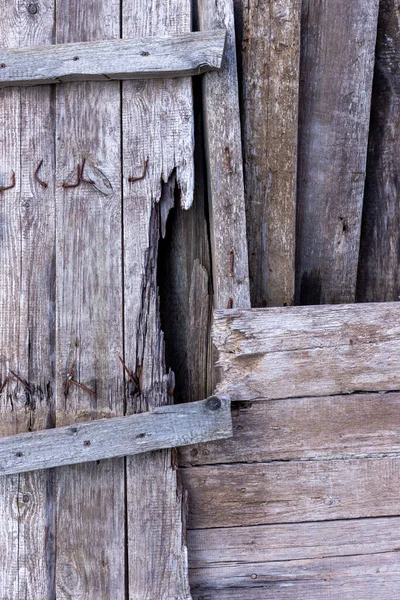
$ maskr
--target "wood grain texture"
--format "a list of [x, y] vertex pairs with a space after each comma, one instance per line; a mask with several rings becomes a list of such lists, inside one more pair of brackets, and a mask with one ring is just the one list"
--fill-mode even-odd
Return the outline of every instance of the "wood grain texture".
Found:
[[400, 217], [398, 198], [399, 194], [399, 170], [397, 158], [400, 149], [399, 144], [400, 119], [399, 115], [400, 95], [399, 87], [400, 75], [397, 58], [400, 50], [399, 38], [400, 26], [398, 15], [399, 7], [397, 0], [382, 0], [380, 3], [374, 81], [372, 98], [370, 131], [361, 238], [357, 291], [357, 301], [398, 301], [400, 296], [399, 259], [400, 238], [398, 225]]
[[[167, 373], [164, 356], [164, 342], [160, 324], [157, 273], [158, 246], [161, 233], [161, 225], [169, 212], [165, 208], [172, 205], [176, 186], [180, 189], [181, 207], [188, 208], [192, 205], [194, 182], [193, 153], [194, 149], [192, 83], [187, 77], [173, 80], [123, 82], [122, 93], [124, 212], [124, 275], [125, 361], [139, 379], [139, 387], [129, 384], [127, 392], [127, 413], [139, 412], [161, 405], [170, 403], [173, 390], [173, 377]], [[187, 551], [184, 536], [184, 496], [179, 488], [173, 453], [167, 450], [127, 459], [128, 555], [129, 597], [133, 600], [149, 600], [190, 599], [187, 566]], [[144, 0], [123, 3], [122, 25], [124, 38], [188, 33], [191, 29], [191, 12], [189, 0], [181, 2], [166, 0], [149, 3]], [[141, 174], [147, 158], [148, 166], [145, 178], [130, 184], [127, 178]]]
[[321, 2], [317, 0], [305, 0], [302, 10], [302, 49], [299, 126], [298, 207], [297, 234], [296, 304], [314, 304], [354, 302], [355, 296], [364, 187], [374, 58], [379, 0], [366, 1], [358, 0]]
[[395, 391], [400, 389], [398, 350], [399, 338], [400, 308], [396, 303], [260, 309], [225, 311], [215, 311], [213, 341], [219, 352], [218, 364], [221, 379], [218, 390], [231, 396], [232, 400], [248, 401], [307, 396], [322, 396], [364, 391]]
[[230, 439], [196, 445], [180, 449], [180, 466], [246, 462], [265, 462], [273, 460], [317, 459], [334, 458], [366, 458], [384, 454], [400, 454], [400, 436], [397, 424], [397, 417], [400, 406], [400, 396], [397, 392], [385, 394], [358, 394], [339, 396], [311, 398], [293, 398], [285, 400], [276, 400], [236, 403], [232, 408], [234, 436]]
[[221, 527], [239, 527], [275, 523], [286, 523], [388, 516], [398, 516], [398, 487], [400, 480], [400, 461], [398, 457], [314, 461], [298, 461], [194, 467], [181, 469], [183, 481], [189, 493], [189, 528], [194, 529]]
[[[56, 275], [57, 401], [56, 425], [61, 426], [103, 417], [122, 416], [124, 412], [124, 373], [118, 357], [123, 348], [122, 303], [123, 299], [122, 274], [121, 129], [120, 86], [118, 82], [87, 82], [66, 84], [57, 88], [56, 162], [57, 168], [56, 209], [57, 243]], [[104, 600], [123, 597], [125, 593], [125, 475], [123, 458], [110, 461], [60, 468], [57, 472], [57, 500], [56, 581], [57, 597], [64, 600], [76, 597], [87, 599], [94, 597]], [[79, 0], [57, 1], [56, 42], [68, 43], [115, 39], [120, 38], [120, 2], [116, 0], [87, 5]], [[76, 360], [74, 379], [94, 390], [96, 397], [71, 384], [67, 395], [65, 389], [68, 371]], [[87, 159], [83, 176], [95, 184], [81, 183], [80, 187], [65, 189], [62, 182], [75, 183], [77, 175], [77, 164], [82, 164]]]
[[[54, 374], [53, 355], [54, 351], [53, 320], [54, 297], [52, 284], [54, 237], [54, 205], [53, 201], [54, 179], [51, 172], [54, 142], [54, 120], [50, 111], [51, 92], [49, 87], [45, 86], [40, 89], [20, 90], [16, 88], [0, 92], [0, 182], [2, 186], [10, 186], [12, 173], [15, 172], [15, 188], [0, 193], [0, 367], [3, 390], [0, 399], [0, 435], [11, 435], [51, 426], [53, 414]], [[51, 599], [53, 589], [52, 566], [47, 560], [54, 533], [51, 498], [48, 493], [51, 474], [43, 472], [32, 476], [2, 477], [0, 486], [0, 597], [10, 600]], [[6, 3], [7, 18], [2, 20], [0, 27], [0, 47], [5, 48], [52, 44], [54, 21], [53, 14], [54, 4], [53, 0], [43, 0], [37, 14], [29, 15], [26, 3], [11, 0]], [[44, 190], [35, 183], [33, 175], [38, 163], [44, 159], [42, 174], [48, 182], [48, 189]], [[7, 381], [11, 369], [27, 383], [29, 390], [14, 377]]]
[[58, 44], [53, 47], [2, 49], [0, 59], [5, 66], [0, 70], [0, 87], [23, 86], [91, 80], [137, 79], [159, 77], [171, 77], [200, 74], [210, 70], [218, 70], [221, 66], [227, 33], [223, 30], [192, 33], [170, 37], [146, 38], [128, 40], [117, 40], [68, 44]]
[[296, 196], [300, 45], [300, 22], [301, 4], [300, 0], [260, 1], [236, 0], [240, 30], [242, 114], [246, 206], [251, 298], [253, 307], [292, 305], [294, 300]]
[[106, 419], [40, 432], [22, 434], [0, 439], [0, 474], [5, 475], [26, 472], [136, 454], [218, 439], [232, 435], [232, 427], [230, 399], [222, 397], [212, 397], [206, 400], [183, 405], [161, 407], [151, 412], [117, 418]]
[[250, 306], [248, 263], [248, 255], [246, 239], [246, 224], [240, 123], [233, 4], [232, 0], [198, 0], [199, 21], [201, 30], [227, 28], [227, 41], [223, 66], [219, 73], [209, 73], [204, 76], [203, 87], [204, 117], [209, 191], [212, 253], [213, 257], [214, 305], [221, 308], [233, 307], [246, 308]]

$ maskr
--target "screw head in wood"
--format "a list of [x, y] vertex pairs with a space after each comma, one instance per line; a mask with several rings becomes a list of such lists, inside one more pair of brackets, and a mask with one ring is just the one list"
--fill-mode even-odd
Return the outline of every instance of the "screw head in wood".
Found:
[[206, 404], [207, 409], [214, 412], [220, 409], [222, 405], [220, 398], [216, 396], [212, 396], [207, 399]]
[[29, 14], [34, 15], [38, 13], [38, 5], [34, 3], [30, 3], [32, 4], [29, 4], [28, 9]]

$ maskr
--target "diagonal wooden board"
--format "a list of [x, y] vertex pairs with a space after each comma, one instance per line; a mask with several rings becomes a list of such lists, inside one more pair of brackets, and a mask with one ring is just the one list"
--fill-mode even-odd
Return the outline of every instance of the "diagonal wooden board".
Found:
[[[393, 527], [398, 514], [398, 489], [400, 482], [400, 439], [398, 425], [400, 405], [400, 303], [216, 311], [214, 321], [214, 342], [218, 353], [219, 393], [231, 393], [234, 414], [234, 438], [230, 440], [185, 448], [181, 454], [182, 476], [190, 494], [189, 543], [193, 597], [235, 599], [242, 595], [262, 599], [280, 597], [289, 600], [303, 596], [340, 598], [341, 589], [346, 599], [380, 597], [371, 579], [375, 573], [382, 585], [387, 581], [386, 597], [395, 600], [400, 588]], [[339, 540], [345, 547], [334, 548]], [[379, 575], [381, 568], [387, 579]]]

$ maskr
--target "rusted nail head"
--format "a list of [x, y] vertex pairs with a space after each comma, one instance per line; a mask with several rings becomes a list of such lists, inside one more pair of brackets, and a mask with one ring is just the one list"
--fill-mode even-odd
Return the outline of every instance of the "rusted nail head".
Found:
[[6, 64], [5, 63], [1, 63], [0, 66], [0, 68], [6, 68]]
[[145, 57], [149, 56], [150, 53], [147, 51], [142, 51], [141, 54], [141, 56]]
[[86, 448], [87, 447], [91, 446], [91, 444], [90, 440], [85, 440], [83, 444]]
[[222, 404], [220, 399], [216, 396], [211, 396], [213, 397], [208, 398], [206, 402], [206, 407], [211, 411], [216, 411], [220, 409]]
[[38, 5], [34, 3], [30, 3], [32, 4], [29, 4], [28, 9], [29, 14], [33, 15], [37, 14], [38, 10]]

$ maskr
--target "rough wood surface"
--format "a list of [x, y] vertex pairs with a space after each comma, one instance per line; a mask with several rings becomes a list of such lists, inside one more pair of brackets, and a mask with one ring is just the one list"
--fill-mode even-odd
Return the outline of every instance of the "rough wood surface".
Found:
[[354, 302], [355, 296], [369, 124], [373, 69], [379, 1], [351, 0], [322, 2], [318, 0], [305, 0], [302, 9], [302, 53], [300, 99], [297, 246], [296, 287], [296, 304], [314, 304]]
[[[57, 86], [56, 93], [56, 306], [57, 426], [124, 414], [124, 374], [117, 355], [123, 351], [122, 303], [123, 299], [122, 276], [121, 123], [120, 86], [118, 82], [82, 82]], [[57, 598], [64, 600], [76, 597], [110, 600], [125, 595], [125, 475], [123, 458], [57, 469], [57, 491], [56, 584]], [[68, 43], [118, 39], [120, 35], [120, 1], [114, 0], [83, 6], [79, 0], [57, 1], [56, 43]], [[75, 184], [77, 177], [77, 166], [86, 159], [83, 178], [92, 180], [95, 184], [83, 183], [74, 188], [64, 188], [62, 183]], [[94, 395], [73, 385], [65, 392], [67, 378], [74, 361], [76, 366], [73, 378], [94, 391]]]
[[292, 305], [294, 300], [295, 226], [297, 156], [301, 1], [297, 0], [263, 0], [256, 2], [245, 0], [236, 0], [239, 28], [241, 58], [242, 112], [247, 233], [249, 252], [250, 283], [252, 307]]
[[196, 445], [180, 449], [180, 466], [246, 462], [265, 462], [273, 460], [317, 459], [332, 458], [366, 458], [384, 454], [400, 454], [400, 436], [397, 423], [400, 406], [400, 396], [397, 392], [384, 394], [356, 394], [340, 396], [311, 398], [293, 398], [285, 400], [273, 400], [257, 402], [241, 402], [233, 404], [233, 437], [226, 440]]
[[221, 379], [218, 390], [231, 396], [232, 400], [252, 401], [265, 399], [342, 394], [357, 391], [395, 391], [400, 389], [400, 305], [396, 303], [260, 309], [225, 311], [216, 311], [214, 322], [214, 342], [219, 353], [218, 364]]
[[223, 66], [219, 73], [209, 73], [205, 75], [203, 85], [204, 118], [209, 190], [211, 233], [211, 242], [213, 259], [214, 301], [215, 306], [221, 308], [235, 307], [246, 308], [250, 306], [248, 263], [248, 255], [246, 239], [246, 224], [239, 106], [233, 4], [232, 0], [198, 0], [199, 22], [201, 30], [211, 30], [225, 27], [227, 31], [227, 41]]
[[381, 0], [380, 5], [373, 92], [372, 96], [371, 119], [362, 227], [357, 292], [357, 301], [396, 301], [400, 299], [399, 257], [400, 237], [398, 224], [400, 217], [398, 197], [399, 193], [399, 167], [397, 158], [400, 150], [400, 72], [397, 58], [400, 51], [400, 38], [399, 5], [397, 0]]
[[[0, 396], [0, 436], [42, 429], [52, 424], [54, 404], [54, 297], [52, 283], [54, 238], [54, 178], [52, 174], [54, 118], [50, 110], [51, 92], [48, 86], [28, 90], [12, 89], [0, 91], [0, 185], [9, 186], [15, 171], [15, 187], [0, 194], [0, 374], [2, 392]], [[52, 478], [51, 473], [43, 472], [35, 475], [21, 475], [0, 478], [0, 597], [9, 600], [47, 600], [53, 597], [52, 565], [47, 559], [52, 550], [54, 533], [53, 504], [49, 493]], [[51, 44], [53, 40], [54, 20], [54, 0], [42, 0], [38, 14], [30, 15], [25, 2], [7, 2], [6, 10], [7, 18], [2, 18], [0, 26], [0, 47], [5, 48]], [[49, 184], [45, 191], [34, 180], [33, 173], [42, 158], [44, 162], [41, 174]], [[17, 380], [10, 370], [27, 382], [28, 387]]]
[[[167, 374], [164, 359], [164, 342], [160, 324], [157, 279], [157, 256], [162, 223], [173, 203], [175, 187], [179, 186], [181, 207], [189, 208], [193, 199], [194, 170], [193, 165], [193, 117], [192, 82], [188, 77], [173, 80], [135, 81], [123, 82], [122, 93], [124, 207], [123, 211], [124, 233], [124, 292], [125, 362], [138, 377], [139, 387], [129, 384], [127, 392], [127, 412], [140, 412], [152, 407], [170, 403], [173, 390], [173, 378]], [[127, 459], [127, 515], [129, 596], [130, 600], [152, 600], [156, 598], [185, 600], [190, 598], [187, 568], [187, 552], [184, 536], [184, 496], [180, 493], [173, 454], [167, 450]], [[191, 30], [191, 10], [189, 0], [181, 2], [166, 0], [150, 3], [144, 0], [123, 3], [122, 21], [124, 38], [186, 33]], [[142, 174], [144, 162], [148, 158], [148, 166], [145, 178], [130, 184], [127, 178]]]
[[400, 460], [397, 456], [380, 458], [315, 461], [298, 461], [195, 467], [181, 469], [184, 484], [189, 491], [189, 527], [193, 529], [248, 526], [272, 523], [282, 523], [360, 518], [398, 515], [398, 487], [400, 483]]
[[182, 405], [161, 407], [147, 413], [116, 418], [107, 419], [39, 432], [22, 434], [0, 439], [0, 475], [6, 475], [63, 466], [142, 453], [167, 448], [172, 448], [215, 439], [232, 435], [232, 426], [230, 400], [226, 398], [213, 396], [206, 400]]
[[0, 87], [19, 86], [90, 80], [136, 79], [158, 77], [170, 77], [199, 74], [211, 70], [218, 70], [221, 65], [225, 45], [226, 33], [223, 29], [214, 31], [200, 32], [181, 35], [127, 40], [117, 40], [68, 44], [59, 44], [53, 47], [2, 49], [0, 53], [0, 59], [3, 66], [0, 70]]

